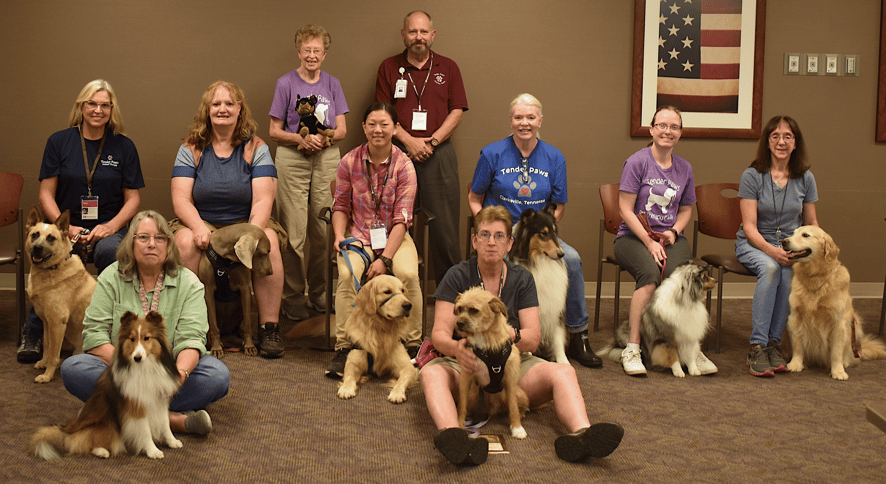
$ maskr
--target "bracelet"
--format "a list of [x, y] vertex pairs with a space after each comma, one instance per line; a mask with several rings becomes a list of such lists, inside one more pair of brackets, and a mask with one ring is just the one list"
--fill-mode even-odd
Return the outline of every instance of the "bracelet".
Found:
[[672, 227], [667, 229], [668, 231], [672, 231], [675, 235], [675, 237], [677, 237], [679, 236], [679, 232], [675, 229]]
[[184, 372], [185, 376], [185, 381], [187, 381], [189, 377], [189, 373], [188, 371], [181, 368], [178, 368], [178, 371], [183, 372]]

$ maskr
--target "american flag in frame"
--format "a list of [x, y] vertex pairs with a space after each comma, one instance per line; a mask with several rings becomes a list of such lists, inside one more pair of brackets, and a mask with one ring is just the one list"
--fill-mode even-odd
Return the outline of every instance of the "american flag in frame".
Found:
[[759, 138], [761, 128], [764, 29], [765, 23], [765, 0], [636, 0], [631, 125], [631, 136], [649, 136], [649, 123], [657, 107], [663, 105], [673, 105], [682, 111], [684, 128], [682, 137], [727, 138]]

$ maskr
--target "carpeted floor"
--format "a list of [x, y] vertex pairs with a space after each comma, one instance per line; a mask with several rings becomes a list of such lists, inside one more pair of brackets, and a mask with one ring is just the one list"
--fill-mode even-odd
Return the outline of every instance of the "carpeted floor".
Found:
[[[434, 428], [426, 410], [420, 386], [411, 387], [405, 404], [393, 405], [385, 400], [387, 390], [374, 380], [362, 386], [356, 398], [346, 402], [335, 397], [336, 383], [322, 375], [332, 354], [308, 349], [309, 340], [286, 352], [284, 359], [270, 361], [230, 353], [224, 360], [233, 373], [229, 396], [209, 407], [215, 431], [206, 438], [182, 436], [183, 449], [166, 449], [163, 461], [129, 456], [106, 460], [89, 457], [69, 458], [49, 464], [25, 454], [26, 441], [37, 426], [64, 423], [76, 414], [80, 403], [66, 392], [58, 378], [43, 386], [32, 382], [38, 370], [16, 363], [12, 292], [0, 290], [0, 400], [5, 410], [0, 418], [0, 482], [92, 483], [97, 482], [544, 482], [590, 482], [883, 482], [886, 477], [886, 434], [865, 420], [865, 404], [886, 399], [886, 361], [868, 361], [849, 369], [849, 381], [834, 382], [822, 368], [765, 379], [750, 377], [744, 362], [749, 332], [750, 300], [728, 300], [724, 306], [723, 353], [705, 352], [721, 369], [715, 376], [678, 379], [667, 373], [653, 373], [644, 379], [627, 377], [619, 365], [608, 360], [602, 369], [576, 368], [592, 421], [613, 420], [623, 424], [627, 432], [621, 447], [609, 458], [570, 465], [554, 455], [553, 440], [563, 431], [550, 407], [530, 413], [524, 422], [530, 438], [521, 442], [508, 438], [505, 418], [494, 419], [483, 433], [503, 434], [511, 454], [490, 456], [488, 463], [476, 468], [454, 468], [432, 446]], [[872, 299], [856, 301], [869, 333], [876, 331], [881, 301]], [[600, 332], [591, 334], [595, 349], [603, 345], [612, 327], [607, 315]]]

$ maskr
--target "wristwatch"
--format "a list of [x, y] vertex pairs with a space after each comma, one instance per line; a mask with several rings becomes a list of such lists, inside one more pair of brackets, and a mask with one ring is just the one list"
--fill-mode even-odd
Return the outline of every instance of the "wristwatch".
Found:
[[432, 137], [430, 143], [432, 147], [436, 147], [439, 145], [439, 141], [435, 138]]
[[382, 260], [389, 272], [392, 270], [392, 259], [386, 257], [382, 255], [378, 255], [378, 259]]
[[514, 336], [513, 344], [517, 344], [521, 339], [520, 329], [516, 327], [514, 327], [515, 333], [515, 338]]
[[673, 232], [675, 235], [675, 237], [678, 237], [679, 235], [678, 231], [672, 227], [670, 228], [669, 228], [666, 230]]

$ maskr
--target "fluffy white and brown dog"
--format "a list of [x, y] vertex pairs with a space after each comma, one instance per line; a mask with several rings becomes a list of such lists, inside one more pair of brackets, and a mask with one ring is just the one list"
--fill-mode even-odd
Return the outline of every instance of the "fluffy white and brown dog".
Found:
[[[689, 374], [693, 376], [717, 373], [717, 367], [701, 353], [701, 344], [709, 328], [709, 315], [705, 306], [705, 293], [715, 287], [716, 281], [708, 275], [707, 269], [690, 261], [676, 269], [655, 291], [652, 298], [642, 312], [641, 343], [643, 355], [653, 367], [670, 368], [675, 377], [686, 377], [682, 365], [686, 366]], [[598, 352], [599, 356], [608, 355], [614, 361], [621, 361], [621, 354], [629, 339], [629, 323], [625, 321], [620, 324], [613, 340]]]
[[563, 250], [559, 243], [559, 234], [555, 214], [556, 204], [550, 203], [540, 211], [528, 209], [523, 212], [514, 230], [514, 243], [509, 253], [509, 260], [526, 268], [533, 274], [538, 294], [541, 341], [539, 345], [539, 351], [550, 354], [557, 363], [569, 364], [565, 351], [567, 340], [565, 325], [565, 314], [568, 285], [568, 275]]
[[401, 341], [401, 337], [407, 331], [408, 317], [413, 305], [407, 299], [405, 286], [398, 278], [388, 275], [378, 275], [366, 283], [358, 293], [355, 302], [355, 307], [345, 324], [344, 330], [349, 340], [356, 344], [348, 354], [342, 381], [337, 393], [339, 398], [348, 399], [355, 397], [358, 385], [366, 381], [370, 372], [382, 377], [390, 375], [396, 380], [387, 398], [392, 403], [401, 403], [406, 401], [406, 389], [418, 380], [418, 372], [411, 362], [407, 352]]
[[454, 311], [456, 318], [456, 333], [466, 339], [467, 343], [479, 360], [480, 370], [470, 375], [461, 372], [459, 383], [459, 396], [457, 404], [459, 425], [463, 428], [469, 410], [475, 407], [479, 399], [480, 389], [484, 391], [484, 413], [491, 416], [508, 410], [511, 436], [520, 439], [526, 438], [527, 434], [520, 420], [529, 407], [528, 396], [519, 386], [521, 359], [520, 352], [511, 340], [507, 320], [507, 307], [500, 299], [482, 288], [475, 287], [459, 295], [455, 300]]
[[863, 333], [861, 320], [856, 313], [849, 293], [850, 277], [848, 270], [838, 261], [839, 249], [829, 234], [815, 226], [802, 226], [782, 242], [782, 247], [790, 253], [788, 258], [795, 261], [790, 298], [790, 314], [787, 325], [791, 343], [792, 357], [786, 368], [793, 372], [800, 372], [809, 364], [829, 367], [831, 377], [837, 380], [849, 379], [845, 369], [860, 359], [874, 359], [886, 357], [886, 347], [883, 342]]
[[77, 455], [92, 454], [103, 459], [129, 451], [135, 455], [143, 452], [151, 459], [163, 458], [164, 454], [155, 443], [162, 443], [171, 448], [180, 448], [183, 444], [172, 435], [169, 422], [169, 403], [180, 385], [179, 375], [167, 341], [165, 327], [162, 316], [154, 310], [142, 318], [129, 311], [121, 317], [121, 327], [110, 365], [97, 380], [94, 391], [77, 416], [65, 426], [49, 426], [38, 429], [31, 439], [30, 450], [35, 456], [48, 460], [60, 458], [59, 452]]

